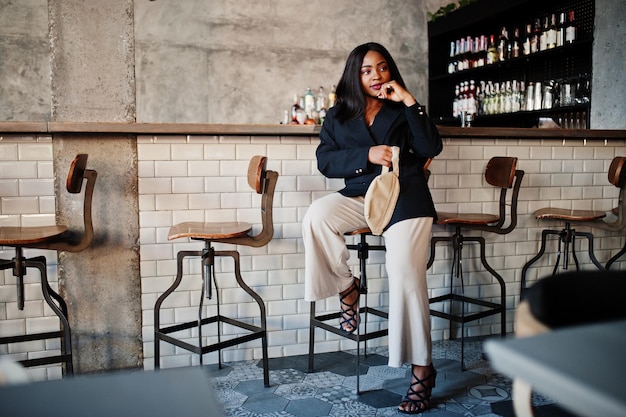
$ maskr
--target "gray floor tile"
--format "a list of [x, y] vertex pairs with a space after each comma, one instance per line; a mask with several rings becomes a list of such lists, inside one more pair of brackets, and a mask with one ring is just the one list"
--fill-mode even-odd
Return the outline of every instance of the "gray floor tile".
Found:
[[[229, 363], [219, 370], [216, 366], [207, 366], [208, 374], [227, 416], [256, 417], [295, 417], [356, 416], [386, 417], [405, 416], [396, 410], [410, 383], [410, 367], [390, 368], [386, 365], [388, 360], [385, 348], [377, 348], [366, 356], [362, 356], [360, 366], [360, 395], [356, 395], [356, 351], [315, 354], [314, 373], [309, 372], [308, 355], [269, 359], [271, 387], [263, 387], [261, 361], [252, 361]], [[511, 402], [511, 381], [491, 370], [482, 353], [482, 340], [470, 339], [465, 342], [464, 356], [467, 370], [462, 371], [460, 361], [461, 353], [460, 340], [433, 342], [433, 362], [438, 372], [436, 386], [433, 391], [432, 408], [419, 415], [431, 417], [514, 417]], [[572, 417], [553, 405], [553, 400], [534, 394], [533, 400], [541, 417]]]

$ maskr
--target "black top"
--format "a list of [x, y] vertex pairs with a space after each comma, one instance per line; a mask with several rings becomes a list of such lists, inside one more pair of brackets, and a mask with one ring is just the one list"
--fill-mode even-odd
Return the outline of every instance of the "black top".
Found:
[[341, 124], [336, 118], [336, 108], [330, 108], [320, 132], [320, 143], [316, 152], [318, 168], [322, 174], [329, 178], [345, 178], [345, 187], [339, 191], [342, 195], [352, 197], [365, 195], [368, 187], [374, 178], [381, 173], [382, 166], [368, 163], [369, 147], [382, 144], [400, 147], [400, 192], [395, 210], [388, 227], [401, 220], [419, 217], [436, 217], [435, 209], [424, 173], [424, 165], [429, 158], [434, 158], [442, 151], [443, 145], [437, 129], [419, 104], [408, 107], [401, 103], [385, 102], [368, 130], [363, 116]]

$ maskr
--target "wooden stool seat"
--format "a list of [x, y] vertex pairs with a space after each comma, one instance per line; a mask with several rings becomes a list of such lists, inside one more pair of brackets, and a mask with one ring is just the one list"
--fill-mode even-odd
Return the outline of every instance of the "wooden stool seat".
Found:
[[68, 230], [67, 226], [59, 225], [54, 226], [24, 227], [15, 227], [9, 226], [0, 228], [0, 246], [25, 246], [45, 242], [57, 237], [63, 234]]
[[579, 222], [584, 222], [600, 220], [606, 217], [606, 213], [602, 211], [572, 209], [552, 208], [548, 207], [540, 209], [535, 212], [535, 217], [538, 219], [549, 219]]
[[500, 219], [498, 215], [483, 213], [455, 213], [441, 212], [437, 211], [437, 224], [446, 225], [488, 225], [493, 223], [497, 223]]
[[344, 235], [347, 236], [355, 236], [365, 234], [371, 234], [371, 229], [368, 227], [363, 227], [365, 228], [361, 228], [350, 231], [345, 233]]
[[173, 240], [181, 238], [186, 238], [204, 240], [213, 240], [226, 239], [244, 236], [248, 234], [252, 229], [252, 224], [244, 222], [211, 222], [207, 223], [199, 222], [185, 222], [173, 226], [169, 229], [168, 236], [168, 240]]
[[13, 247], [15, 251], [15, 257], [10, 260], [0, 259], [0, 270], [12, 269], [16, 280], [18, 309], [23, 311], [25, 302], [24, 281], [24, 276], [29, 268], [35, 268], [39, 270], [42, 293], [45, 301], [60, 320], [60, 330], [56, 331], [25, 334], [14, 336], [0, 337], [0, 345], [52, 339], [60, 339], [61, 349], [61, 354], [30, 359], [20, 361], [24, 366], [29, 367], [60, 363], [64, 366], [63, 373], [68, 374], [73, 374], [71, 335], [68, 317], [67, 305], [61, 296], [50, 287], [47, 277], [47, 264], [45, 256], [40, 256], [29, 258], [24, 256], [24, 249], [42, 249], [73, 252], [79, 252], [89, 247], [94, 237], [91, 211], [94, 186], [97, 176], [97, 171], [86, 169], [88, 154], [79, 154], [71, 162], [66, 181], [66, 188], [69, 193], [74, 194], [82, 193], [84, 179], [87, 183], [84, 188], [83, 205], [83, 232], [78, 234], [68, 233], [68, 226], [64, 225], [36, 226], [31, 227], [5, 226], [0, 227], [0, 246]]

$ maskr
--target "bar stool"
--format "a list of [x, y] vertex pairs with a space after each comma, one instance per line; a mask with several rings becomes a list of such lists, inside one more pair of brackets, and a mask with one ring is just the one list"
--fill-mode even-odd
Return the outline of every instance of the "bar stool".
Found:
[[[315, 301], [311, 302], [310, 309], [309, 359], [309, 365], [308, 372], [314, 373], [314, 361], [315, 329], [320, 328], [353, 341], [357, 342], [357, 360], [356, 364], [357, 384], [357, 394], [361, 394], [360, 383], [361, 343], [363, 341], [363, 354], [367, 357], [367, 341], [388, 335], [388, 328], [370, 331], [367, 330], [368, 320], [368, 314], [384, 319], [388, 319], [388, 312], [369, 306], [367, 298], [368, 294], [366, 266], [370, 251], [385, 251], [385, 246], [381, 244], [371, 245], [366, 238], [373, 235], [369, 227], [365, 227], [347, 232], [343, 235], [347, 237], [360, 236], [357, 244], [346, 244], [347, 249], [356, 251], [359, 262], [360, 275], [359, 302], [359, 313], [362, 318], [361, 322], [363, 329], [359, 325], [354, 333], [349, 334], [341, 331], [336, 325], [327, 323], [331, 321], [335, 323], [339, 320], [341, 312], [335, 312], [328, 314], [317, 315]], [[427, 182], [431, 173], [428, 168], [433, 159], [429, 158], [424, 165], [424, 174]]]
[[[247, 176], [249, 185], [257, 194], [261, 194], [261, 208], [262, 230], [256, 235], [251, 235], [252, 225], [245, 222], [188, 222], [177, 224], [169, 229], [168, 240], [186, 238], [205, 242], [204, 249], [197, 251], [179, 251], [177, 255], [177, 275], [170, 287], [157, 299], [154, 309], [154, 363], [155, 369], [160, 368], [160, 342], [163, 341], [200, 355], [200, 364], [203, 364], [203, 355], [210, 352], [218, 351], [218, 364], [222, 367], [221, 353], [222, 349], [253, 340], [262, 338], [262, 348], [264, 379], [264, 386], [269, 386], [268, 352], [267, 343], [266, 310], [262, 298], [245, 283], [241, 275], [239, 254], [238, 250], [216, 251], [211, 243], [224, 243], [254, 247], [261, 247], [267, 245], [273, 237], [273, 198], [276, 184], [279, 174], [266, 168], [267, 156], [255, 156], [250, 160]], [[161, 327], [160, 315], [162, 303], [180, 286], [183, 275], [183, 262], [186, 257], [200, 257], [202, 264], [202, 284], [197, 320]], [[240, 320], [227, 317], [220, 313], [220, 296], [214, 269], [216, 257], [233, 257], [235, 278], [238, 284], [258, 305], [260, 312], [260, 327]], [[217, 315], [202, 318], [203, 300], [206, 291], [207, 298], [212, 299], [212, 290], [211, 279], [216, 291], [216, 299]], [[217, 343], [203, 345], [203, 325], [216, 323], [217, 331]], [[197, 344], [192, 344], [171, 334], [186, 329], [198, 329]], [[223, 323], [242, 329], [247, 333], [222, 341], [222, 329]]]
[[94, 237], [91, 212], [93, 191], [98, 172], [86, 168], [88, 154], [78, 154], [71, 163], [66, 182], [66, 188], [69, 193], [78, 194], [82, 192], [83, 180], [87, 180], [83, 197], [83, 233], [75, 233], [68, 230], [68, 226], [59, 224], [52, 226], [26, 227], [0, 227], [0, 246], [15, 247], [15, 257], [10, 260], [0, 260], [0, 270], [12, 268], [13, 274], [16, 278], [17, 302], [19, 310], [24, 310], [24, 277], [27, 273], [29, 268], [39, 269], [42, 293], [45, 301], [60, 320], [60, 330], [5, 337], [0, 337], [0, 344], [9, 344], [59, 338], [61, 343], [61, 354], [20, 361], [23, 366], [28, 367], [60, 363], [64, 366], [64, 374], [69, 375], [73, 374], [71, 334], [66, 303], [60, 295], [50, 287], [47, 276], [47, 265], [45, 256], [39, 256], [28, 258], [24, 256], [23, 249], [41, 249], [72, 252], [79, 252], [89, 247]]
[[[436, 224], [454, 226], [454, 233], [450, 236], [432, 236], [431, 241], [431, 249], [428, 264], [429, 269], [434, 261], [436, 243], [441, 242], [451, 242], [453, 250], [453, 258], [451, 268], [450, 290], [447, 294], [430, 298], [430, 305], [445, 302], [449, 305], [449, 312], [433, 308], [430, 311], [431, 315], [449, 320], [452, 337], [452, 322], [461, 323], [461, 368], [465, 371], [464, 354], [464, 345], [465, 323], [484, 318], [493, 315], [500, 314], [501, 319], [501, 336], [505, 337], [506, 327], [506, 310], [505, 306], [506, 286], [502, 277], [488, 264], [485, 254], [485, 240], [483, 236], [464, 236], [461, 229], [489, 232], [499, 234], [509, 234], [517, 225], [517, 203], [521, 182], [525, 171], [516, 169], [518, 160], [514, 157], [494, 157], [489, 160], [485, 172], [485, 179], [488, 184], [500, 188], [499, 214], [477, 213], [455, 213], [437, 212], [438, 218]], [[477, 242], [480, 247], [480, 259], [483, 266], [497, 281], [500, 287], [500, 302], [496, 303], [466, 296], [463, 274], [463, 248], [465, 242]], [[461, 294], [454, 293], [454, 278], [459, 279]], [[460, 314], [453, 313], [455, 302], [461, 303]], [[466, 305], [474, 306], [478, 311], [472, 312], [466, 312]], [[507, 202], [507, 193], [511, 189], [510, 205]], [[508, 216], [511, 220], [505, 228]], [[507, 204], [510, 212], [507, 217]]]
[[[588, 255], [595, 266], [600, 270], [606, 269], [597, 259], [593, 249], [593, 233], [579, 231], [573, 228], [572, 224], [605, 230], [618, 231], [626, 228], [626, 209], [623, 203], [626, 186], [626, 170], [624, 166], [626, 162], [626, 157], [615, 157], [611, 162], [608, 173], [608, 182], [620, 189], [617, 207], [612, 210], [617, 217], [614, 221], [606, 222], [606, 211], [566, 209], [548, 207], [537, 210], [534, 215], [538, 220], [551, 219], [564, 221], [565, 225], [561, 230], [546, 229], [542, 230], [541, 246], [539, 252], [523, 266], [522, 271], [520, 297], [526, 289], [526, 275], [529, 267], [544, 255], [548, 236], [558, 236], [557, 256], [552, 275], [556, 275], [561, 265], [563, 271], [569, 268], [569, 257], [570, 251], [575, 264], [576, 270], [581, 270], [575, 248], [576, 237], [585, 237], [588, 241]], [[626, 252], [626, 242], [624, 248], [607, 262], [607, 269], [620, 257]], [[562, 265], [560, 262], [562, 253], [563, 254]]]

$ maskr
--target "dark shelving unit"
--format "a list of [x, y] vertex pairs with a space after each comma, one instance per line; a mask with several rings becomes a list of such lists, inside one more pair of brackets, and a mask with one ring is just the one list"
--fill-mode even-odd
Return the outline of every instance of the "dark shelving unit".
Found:
[[[581, 87], [588, 86], [592, 71], [592, 58], [595, 0], [480, 0], [455, 11], [428, 24], [429, 40], [429, 114], [439, 125], [460, 125], [460, 120], [452, 117], [452, 106], [456, 85], [463, 81], [475, 80], [477, 85], [481, 81], [504, 82], [510, 80], [524, 81], [527, 87], [529, 82], [541, 82], [565, 80], [580, 80]], [[495, 35], [496, 40], [502, 26], [506, 26], [511, 36], [515, 27], [519, 28], [521, 41], [523, 40], [526, 24], [554, 13], [558, 17], [561, 12], [566, 12], [574, 10], [577, 28], [576, 40], [571, 44], [526, 55], [500, 62], [448, 74], [450, 43], [460, 38]], [[590, 101], [579, 101], [575, 105], [558, 107], [549, 109], [490, 115], [476, 116], [473, 125], [478, 126], [509, 127], [536, 127], [540, 118], [549, 117], [558, 123], [574, 115], [584, 118], [577, 128], [589, 127]]]

